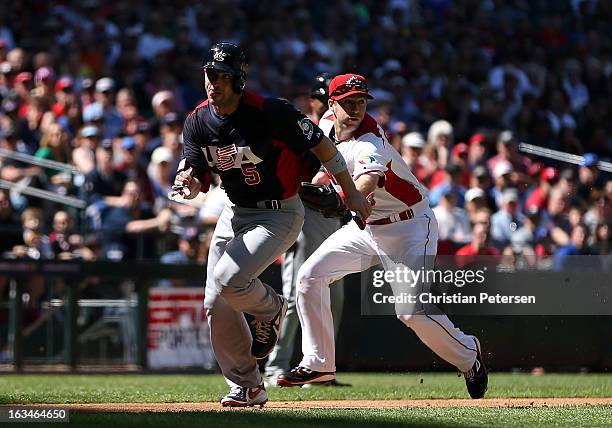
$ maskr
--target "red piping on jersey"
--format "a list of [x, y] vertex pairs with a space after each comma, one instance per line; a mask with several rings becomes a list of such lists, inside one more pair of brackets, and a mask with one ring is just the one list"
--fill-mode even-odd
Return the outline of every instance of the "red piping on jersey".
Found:
[[302, 169], [301, 158], [290, 150], [285, 142], [278, 140], [272, 140], [272, 145], [281, 149], [277, 165], [276, 172], [278, 178], [282, 185], [284, 190], [283, 195], [283, 199], [286, 199], [296, 194], [299, 189]]
[[260, 110], [263, 110], [264, 103], [265, 99], [264, 97], [258, 94], [251, 92], [245, 91], [242, 97], [242, 100], [244, 104], [255, 107]]
[[208, 105], [209, 101], [210, 100], [206, 99], [195, 107], [194, 110], [189, 114], [193, 114], [200, 108]]
[[385, 173], [385, 179], [384, 188], [393, 196], [405, 204], [411, 206], [421, 201], [423, 197], [417, 188], [410, 182], [405, 180], [394, 173], [391, 167], [391, 161], [389, 161], [387, 165], [387, 170]]

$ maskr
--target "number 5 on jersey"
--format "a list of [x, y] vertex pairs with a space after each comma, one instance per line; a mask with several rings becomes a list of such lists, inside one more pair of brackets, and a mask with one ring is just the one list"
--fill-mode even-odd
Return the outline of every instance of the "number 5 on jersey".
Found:
[[259, 173], [256, 168], [256, 165], [251, 164], [249, 165], [242, 165], [241, 170], [242, 168], [242, 172], [245, 177], [245, 183], [249, 185], [256, 185], [260, 183], [260, 177]]

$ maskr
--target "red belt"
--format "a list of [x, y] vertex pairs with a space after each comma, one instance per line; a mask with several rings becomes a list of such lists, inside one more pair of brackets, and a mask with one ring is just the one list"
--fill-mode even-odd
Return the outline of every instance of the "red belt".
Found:
[[415, 218], [413, 210], [410, 208], [402, 212], [397, 215], [398, 219], [395, 219], [395, 216], [392, 216], [366, 223], [369, 225], [385, 225], [393, 223], [399, 221], [403, 221]]

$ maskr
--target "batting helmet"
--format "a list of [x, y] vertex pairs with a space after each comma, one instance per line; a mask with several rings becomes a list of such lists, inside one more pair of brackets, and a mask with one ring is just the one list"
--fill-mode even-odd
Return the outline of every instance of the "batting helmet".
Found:
[[330, 75], [327, 73], [321, 73], [315, 77], [311, 89], [310, 97], [315, 98], [319, 100], [326, 105], [329, 97], [328, 90], [329, 85], [330, 81]]
[[234, 75], [234, 84], [233, 88], [236, 93], [241, 93], [244, 89], [247, 77], [246, 70], [246, 59], [244, 53], [238, 45], [227, 42], [221, 42], [212, 46], [210, 50], [210, 57], [204, 62], [203, 69], [214, 69], [223, 71]]

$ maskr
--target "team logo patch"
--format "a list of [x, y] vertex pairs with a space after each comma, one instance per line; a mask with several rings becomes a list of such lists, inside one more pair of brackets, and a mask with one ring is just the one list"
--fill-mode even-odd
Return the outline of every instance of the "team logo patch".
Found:
[[305, 136], [310, 140], [312, 137], [314, 133], [314, 126], [312, 122], [307, 118], [304, 118], [299, 121], [298, 120], [298, 125], [302, 131]]
[[376, 160], [376, 159], [373, 155], [367, 154], [363, 154], [365, 155], [360, 155], [358, 158], [358, 163], [365, 165], [368, 164], [373, 163], [377, 163]]
[[213, 60], [216, 61], [222, 62], [224, 61], [226, 57], [226, 53], [221, 50], [217, 49], [216, 49], [213, 56]]
[[349, 86], [353, 86], [362, 82], [360, 80], [357, 76], [353, 75], [346, 81], [345, 85]]

